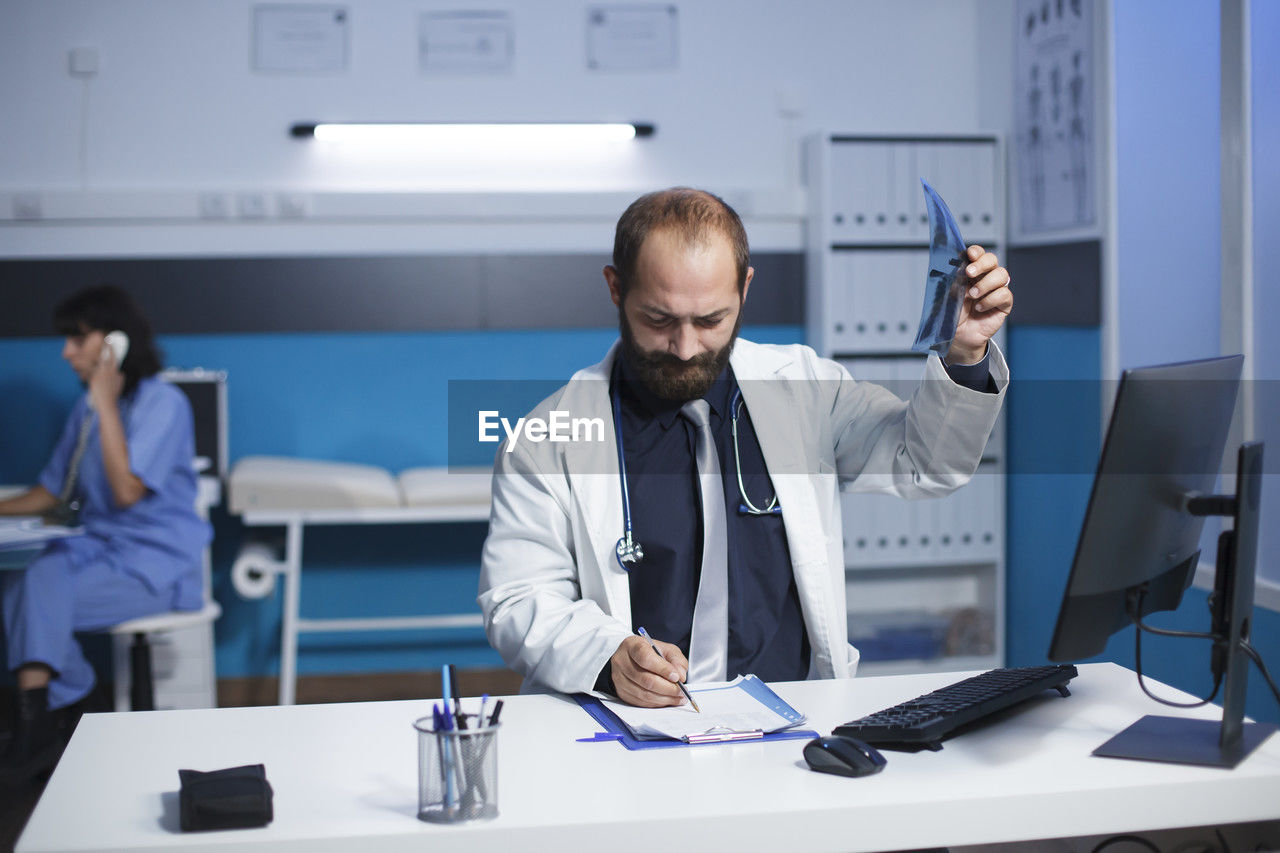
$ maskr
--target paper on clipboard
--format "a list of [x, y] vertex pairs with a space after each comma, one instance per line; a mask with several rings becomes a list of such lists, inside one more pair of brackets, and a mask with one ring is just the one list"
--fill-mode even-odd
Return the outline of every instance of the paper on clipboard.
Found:
[[762, 681], [754, 675], [746, 675], [727, 682], [709, 682], [687, 685], [689, 692], [694, 695], [702, 711], [696, 712], [688, 704], [664, 708], [638, 708], [602, 694], [593, 694], [626, 725], [636, 739], [673, 739], [694, 742], [707, 735], [718, 737], [734, 733], [759, 734], [781, 731], [803, 722], [807, 718], [779, 697]]

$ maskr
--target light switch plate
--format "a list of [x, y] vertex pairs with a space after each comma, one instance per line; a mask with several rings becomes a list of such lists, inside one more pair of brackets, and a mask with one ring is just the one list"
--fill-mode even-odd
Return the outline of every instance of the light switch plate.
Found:
[[99, 58], [97, 50], [93, 48], [82, 47], [73, 49], [69, 52], [69, 71], [72, 76], [87, 77], [95, 76], [99, 69]]

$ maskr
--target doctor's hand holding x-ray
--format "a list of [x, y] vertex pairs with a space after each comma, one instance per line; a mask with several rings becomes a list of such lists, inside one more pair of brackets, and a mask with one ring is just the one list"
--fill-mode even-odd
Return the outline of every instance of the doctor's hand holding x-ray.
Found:
[[1013, 295], [1009, 287], [1010, 277], [1006, 269], [999, 266], [997, 257], [976, 244], [967, 249], [969, 263], [964, 271], [966, 291], [952, 344], [945, 360], [947, 364], [974, 364], [986, 355], [988, 342], [1000, 328], [1012, 309]]

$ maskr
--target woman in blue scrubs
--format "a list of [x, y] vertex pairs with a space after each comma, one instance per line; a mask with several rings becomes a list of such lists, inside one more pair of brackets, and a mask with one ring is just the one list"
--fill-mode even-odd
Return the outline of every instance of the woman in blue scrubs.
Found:
[[[55, 309], [54, 326], [65, 339], [62, 355], [87, 389], [74, 406], [54, 451], [33, 489], [0, 503], [0, 515], [42, 515], [70, 519], [84, 527], [84, 535], [52, 542], [25, 570], [0, 572], [8, 666], [16, 675], [19, 696], [14, 732], [0, 763], [0, 781], [21, 781], [52, 765], [62, 744], [58, 711], [85, 698], [96, 681], [73, 632], [100, 630], [126, 620], [169, 610], [198, 609], [203, 605], [201, 555], [212, 534], [209, 525], [194, 513], [196, 486], [192, 413], [184, 393], [155, 376], [162, 367], [148, 322], [128, 293], [114, 286], [98, 286], [76, 293]], [[127, 350], [118, 369], [107, 334], [119, 330], [127, 335]]]

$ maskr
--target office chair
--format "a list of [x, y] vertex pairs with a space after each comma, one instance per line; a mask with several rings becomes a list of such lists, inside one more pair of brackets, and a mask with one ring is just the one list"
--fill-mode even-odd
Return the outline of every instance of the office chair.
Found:
[[[151, 635], [211, 625], [221, 616], [221, 607], [211, 594], [211, 546], [206, 545], [202, 557], [203, 605], [199, 610], [166, 612], [125, 621], [106, 630], [115, 637], [133, 637], [129, 650], [129, 708], [134, 711], [155, 710], [155, 686]], [[207, 522], [210, 507], [220, 501], [220, 483], [216, 478], [201, 476], [198, 480], [196, 507], [197, 514]], [[201, 668], [201, 681], [210, 688], [210, 696], [215, 683], [211, 641], [207, 652], [198, 663]], [[123, 691], [116, 689], [116, 710], [121, 710]], [[117, 679], [121, 673], [117, 667]]]

